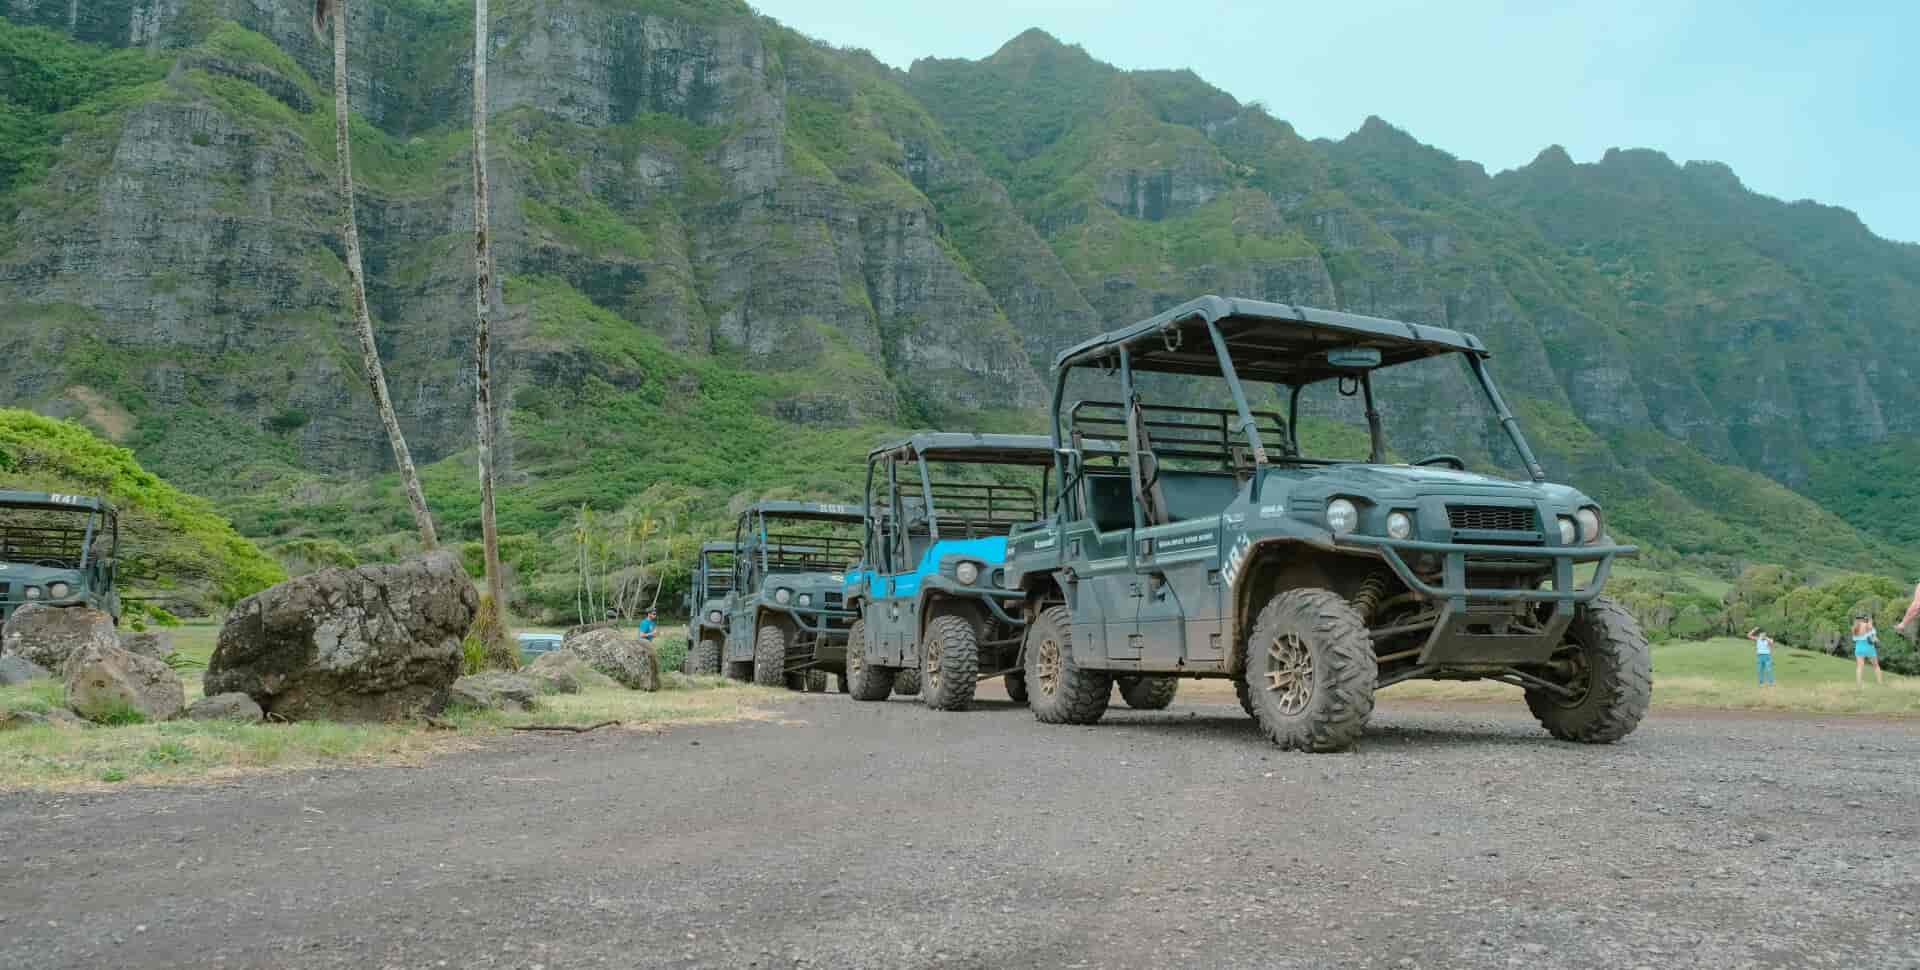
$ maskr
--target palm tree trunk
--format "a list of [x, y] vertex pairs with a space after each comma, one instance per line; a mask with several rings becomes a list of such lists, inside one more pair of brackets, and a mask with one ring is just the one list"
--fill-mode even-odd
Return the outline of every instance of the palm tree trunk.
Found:
[[437, 536], [408, 446], [391, 402], [366, 301], [364, 274], [355, 208], [349, 128], [349, 106], [346, 61], [346, 0], [334, 0], [317, 5], [316, 18], [333, 17], [334, 86], [338, 183], [342, 209], [342, 229], [355, 325], [361, 347], [365, 375], [393, 450], [423, 546], [430, 550], [437, 547]]
[[487, 600], [492, 613], [496, 642], [487, 644], [488, 654], [495, 666], [516, 667], [517, 653], [509, 647], [504, 625], [505, 605], [495, 510], [494, 428], [490, 381], [490, 319], [493, 302], [493, 261], [490, 245], [490, 207], [487, 168], [487, 66], [490, 20], [487, 0], [475, 0], [475, 32], [473, 79], [473, 109], [475, 240], [474, 244], [476, 325], [474, 348], [476, 391], [476, 425], [483, 553]]

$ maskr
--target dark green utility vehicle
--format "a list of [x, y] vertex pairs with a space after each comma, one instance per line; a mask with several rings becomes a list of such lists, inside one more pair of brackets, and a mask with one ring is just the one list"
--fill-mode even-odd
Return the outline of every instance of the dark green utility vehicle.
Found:
[[[1062, 496], [1054, 517], [1011, 535], [1006, 582], [1026, 592], [1025, 667], [1031, 707], [1042, 722], [1092, 723], [1105, 713], [1113, 678], [1145, 675], [1232, 678], [1247, 712], [1282, 747], [1321, 751], [1344, 749], [1360, 736], [1378, 689], [1412, 679], [1491, 679], [1521, 687], [1532, 714], [1557, 738], [1606, 743], [1630, 734], [1645, 713], [1651, 690], [1647, 641], [1630, 614], [1601, 594], [1612, 561], [1634, 550], [1609, 540], [1599, 505], [1574, 488], [1549, 483], [1487, 370], [1488, 350], [1470, 334], [1359, 315], [1209, 296], [1064, 351], [1056, 358], [1053, 426]], [[1526, 470], [1527, 482], [1474, 474], [1453, 454], [1430, 454], [1409, 464], [1390, 463], [1374, 394], [1376, 374], [1437, 357], [1459, 361]], [[1367, 460], [1339, 462], [1304, 453], [1298, 420], [1302, 390], [1327, 383], [1366, 417], [1371, 439]], [[1142, 394], [1176, 387], [1177, 404], [1151, 404]], [[1069, 386], [1099, 387], [1098, 397], [1069, 400]], [[1459, 441], [1491, 425], [1451, 423]], [[1095, 442], [1120, 447], [1112, 457], [1093, 450]], [[1231, 400], [1225, 408], [1190, 403]]]
[[104, 611], [118, 621], [121, 607], [116, 585], [119, 535], [117, 513], [108, 501], [93, 497], [43, 492], [0, 491], [0, 623], [24, 605], [38, 603], [53, 606], [85, 606]]
[[845, 574], [860, 559], [865, 511], [863, 506], [768, 500], [754, 504], [741, 514], [736, 527], [734, 575], [724, 654], [725, 672], [732, 679], [799, 690], [825, 691], [828, 673], [840, 675], [845, 690], [844, 663], [848, 630], [856, 615], [844, 605]]
[[708, 542], [701, 547], [691, 578], [691, 588], [687, 596], [689, 644], [685, 672], [692, 674], [720, 674], [727, 628], [727, 616], [731, 611], [734, 574], [735, 546], [730, 542]]

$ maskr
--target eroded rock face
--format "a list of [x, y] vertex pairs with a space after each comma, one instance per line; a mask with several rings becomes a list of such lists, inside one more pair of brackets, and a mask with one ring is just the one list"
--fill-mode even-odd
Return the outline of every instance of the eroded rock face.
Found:
[[578, 654], [594, 669], [630, 689], [654, 691], [659, 689], [660, 678], [657, 660], [651, 648], [637, 640], [625, 636], [623, 631], [604, 629], [587, 632], [568, 641], [562, 649]]
[[399, 563], [325, 570], [293, 579], [239, 601], [223, 627], [204, 682], [209, 693], [242, 692], [254, 698], [266, 712], [288, 719], [394, 720], [439, 710], [460, 670], [461, 643], [478, 609], [478, 595], [455, 556], [444, 551]]
[[187, 707], [183, 717], [194, 720], [220, 720], [247, 723], [258, 723], [264, 719], [264, 713], [259, 705], [245, 693], [229, 692], [202, 698]]
[[17, 610], [0, 631], [0, 652], [21, 657], [53, 672], [61, 672], [70, 657], [91, 646], [120, 646], [112, 617], [103, 612], [83, 607], [53, 607], [37, 604], [30, 604]]
[[169, 720], [179, 715], [185, 707], [184, 689], [178, 675], [162, 661], [125, 650], [118, 646], [94, 643], [70, 656], [66, 665], [65, 686], [68, 705], [79, 715], [95, 721], [111, 721], [133, 711], [148, 723]]
[[481, 673], [462, 677], [455, 681], [450, 690], [450, 702], [474, 709], [511, 711], [528, 711], [534, 708], [538, 691], [535, 682], [525, 677], [498, 671], [486, 671]]

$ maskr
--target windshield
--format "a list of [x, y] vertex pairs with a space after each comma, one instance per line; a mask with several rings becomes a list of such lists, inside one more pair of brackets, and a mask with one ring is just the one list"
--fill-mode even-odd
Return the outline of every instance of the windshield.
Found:
[[[83, 561], [90, 562], [113, 557], [114, 531], [97, 512], [49, 508], [42, 506], [0, 506], [0, 561], [63, 569], [80, 569]], [[88, 548], [90, 525], [92, 529], [91, 552]]]

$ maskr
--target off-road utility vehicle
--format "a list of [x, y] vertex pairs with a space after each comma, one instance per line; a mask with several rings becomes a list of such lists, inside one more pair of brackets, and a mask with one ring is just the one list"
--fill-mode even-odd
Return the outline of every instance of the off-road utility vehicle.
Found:
[[846, 633], [856, 615], [844, 606], [845, 573], [861, 558], [861, 531], [866, 510], [860, 506], [772, 500], [756, 503], [741, 514], [736, 527], [733, 589], [724, 651], [725, 671], [730, 678], [799, 690], [825, 691], [828, 673], [840, 674], [843, 688]]
[[1037, 435], [925, 433], [878, 447], [868, 455], [866, 553], [861, 569], [848, 575], [847, 604], [862, 616], [852, 626], [847, 655], [849, 689], [856, 700], [884, 700], [894, 688], [901, 671], [920, 671], [921, 697], [930, 708], [960, 710], [972, 702], [978, 681], [1002, 675], [1010, 697], [1024, 703], [1027, 691], [1020, 661], [1024, 590], [1003, 585], [1007, 530], [1039, 519], [1046, 507], [1054, 455], [1050, 439]]
[[734, 575], [735, 546], [730, 542], [707, 542], [701, 548], [691, 576], [691, 587], [687, 597], [689, 645], [685, 671], [690, 674], [720, 674]]
[[22, 606], [35, 602], [53, 606], [85, 606], [104, 611], [118, 620], [121, 609], [116, 580], [119, 535], [117, 513], [109, 502], [101, 498], [53, 493], [0, 491], [0, 623]]
[[[1599, 505], [1574, 488], [1549, 483], [1488, 372], [1486, 348], [1470, 334], [1359, 315], [1207, 296], [1068, 349], [1055, 360], [1053, 426], [1063, 498], [1049, 522], [1013, 531], [1005, 582], [1026, 592], [1025, 663], [1032, 710], [1045, 722], [1092, 723], [1105, 713], [1112, 677], [1145, 674], [1232, 678], [1247, 712], [1282, 747], [1323, 751], [1346, 748], [1359, 737], [1379, 689], [1410, 679], [1491, 679], [1521, 687], [1530, 710], [1556, 738], [1607, 743], [1631, 733], [1649, 705], [1650, 663], [1645, 637], [1628, 612], [1600, 595], [1614, 558], [1634, 551], [1609, 540]], [[1461, 361], [1531, 480], [1519, 482], [1470, 473], [1459, 456], [1432, 453], [1409, 464], [1390, 464], [1373, 381], [1380, 371], [1442, 356]], [[1301, 391], [1324, 382], [1358, 400], [1368, 424], [1370, 453], [1365, 461], [1333, 461], [1302, 453], [1299, 413]], [[1142, 400], [1142, 384], [1159, 390], [1176, 381], [1232, 407], [1156, 404]], [[1070, 377], [1106, 388], [1101, 399], [1069, 400]], [[1288, 416], [1252, 408], [1262, 398], [1286, 403]], [[1111, 459], [1088, 448], [1094, 441], [1121, 446]]]

